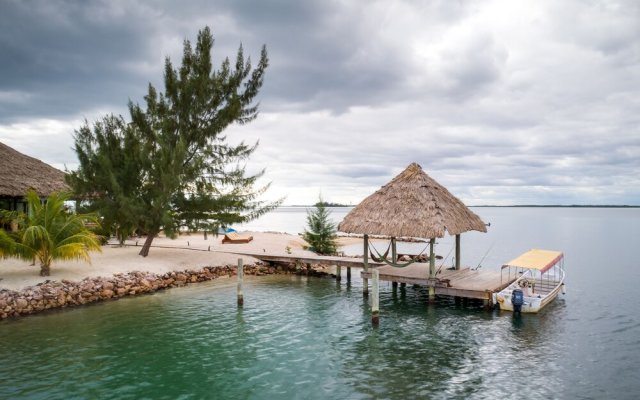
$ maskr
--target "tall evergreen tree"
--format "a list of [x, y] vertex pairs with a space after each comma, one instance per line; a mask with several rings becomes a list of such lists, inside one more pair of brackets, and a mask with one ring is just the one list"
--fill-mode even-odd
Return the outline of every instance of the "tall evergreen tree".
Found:
[[336, 225], [329, 220], [330, 213], [321, 197], [314, 211], [307, 210], [307, 227], [303, 235], [304, 240], [310, 245], [310, 250], [320, 254], [333, 254], [337, 252], [336, 231]]
[[[250, 59], [245, 60], [242, 46], [240, 46], [233, 64], [226, 58], [218, 70], [213, 70], [211, 55], [214, 40], [208, 27], [199, 32], [195, 49], [185, 40], [182, 63], [179, 69], [174, 68], [168, 57], [165, 62], [164, 81], [165, 91], [159, 93], [150, 83], [144, 106], [129, 102], [131, 122], [128, 126], [136, 140], [135, 150], [126, 156], [113, 155], [114, 158], [136, 159], [140, 166], [139, 184], [132, 207], [139, 211], [136, 225], [148, 235], [140, 254], [146, 256], [155, 236], [162, 230], [169, 236], [175, 235], [180, 226], [192, 226], [204, 223], [209, 228], [219, 225], [250, 220], [274, 208], [280, 203], [267, 203], [257, 200], [258, 195], [265, 191], [267, 187], [254, 188], [256, 181], [264, 172], [247, 176], [243, 164], [258, 146], [241, 143], [234, 145], [228, 143], [223, 132], [232, 123], [246, 124], [258, 116], [258, 105], [253, 103], [263, 83], [264, 74], [268, 64], [267, 49], [263, 47], [258, 65], [252, 69]], [[82, 131], [76, 135], [76, 149], [79, 153], [80, 166], [74, 177], [82, 177], [83, 186], [71, 179], [74, 188], [86, 194], [103, 192], [107, 184], [91, 188], [86, 160], [97, 160], [104, 152], [97, 150], [102, 144], [90, 137], [91, 146], [78, 146]], [[114, 153], [130, 153], [127, 148], [113, 148]]]
[[144, 204], [140, 196], [144, 183], [144, 174], [149, 160], [142, 152], [141, 142], [133, 126], [126, 123], [121, 116], [108, 115], [94, 124], [92, 130], [87, 121], [75, 134], [75, 149], [80, 161], [81, 168], [67, 175], [67, 180], [79, 196], [88, 201], [86, 207], [89, 211], [98, 212], [102, 218], [102, 224], [107, 233], [115, 233], [121, 244], [139, 227], [140, 217], [144, 211]]

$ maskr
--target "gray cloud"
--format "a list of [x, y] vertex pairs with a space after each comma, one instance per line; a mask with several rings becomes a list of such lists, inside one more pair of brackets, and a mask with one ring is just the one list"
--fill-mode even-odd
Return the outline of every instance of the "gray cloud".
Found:
[[287, 194], [291, 203], [313, 203], [320, 191], [327, 200], [354, 202], [369, 194], [414, 161], [470, 204], [535, 203], [640, 203], [640, 114], [640, 6], [634, 1], [585, 3], [576, 1], [515, 3], [507, 1], [465, 2], [421, 1], [326, 2], [252, 1], [124, 2], [4, 1], [0, 18], [0, 141], [59, 166], [75, 164], [71, 136], [84, 117], [92, 121], [107, 112], [124, 113], [127, 100], [141, 101], [148, 82], [161, 87], [164, 56], [179, 64], [184, 39], [194, 40], [198, 29], [209, 24], [215, 35], [214, 64], [219, 64], [224, 56], [233, 57], [241, 42], [247, 55], [258, 56], [262, 43], [267, 45], [271, 62], [260, 97], [262, 114], [253, 124], [229, 129], [230, 140], [260, 140], [260, 146], [250, 162], [253, 169], [267, 168], [265, 179], [273, 181], [272, 198]]

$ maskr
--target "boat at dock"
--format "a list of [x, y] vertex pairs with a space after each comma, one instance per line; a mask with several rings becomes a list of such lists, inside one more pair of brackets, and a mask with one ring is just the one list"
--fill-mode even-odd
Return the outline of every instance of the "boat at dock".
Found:
[[563, 253], [558, 251], [532, 249], [503, 265], [501, 272], [501, 279], [509, 281], [516, 279], [500, 292], [493, 294], [494, 304], [498, 304], [501, 310], [528, 313], [536, 313], [554, 300], [560, 292], [564, 292], [564, 284], [565, 274]]

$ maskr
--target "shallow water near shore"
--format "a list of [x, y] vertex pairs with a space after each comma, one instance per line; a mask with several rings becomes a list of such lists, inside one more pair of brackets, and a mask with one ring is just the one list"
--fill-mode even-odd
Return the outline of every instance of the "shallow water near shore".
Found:
[[[533, 246], [565, 251], [568, 293], [538, 314], [514, 318], [510, 313], [490, 312], [475, 303], [462, 306], [444, 297], [429, 307], [425, 289], [409, 287], [393, 291], [389, 283], [381, 284], [381, 323], [377, 329], [371, 326], [368, 300], [363, 298], [361, 281], [354, 272], [352, 282], [288, 275], [248, 278], [245, 284], [245, 307], [237, 309], [234, 279], [224, 279], [139, 297], [0, 322], [0, 398], [183, 398], [314, 399], [337, 398], [488, 398], [524, 396], [528, 399], [565, 398], [635, 398], [640, 389], [636, 374], [640, 353], [640, 318], [634, 289], [640, 278], [634, 247], [640, 234], [640, 209], [521, 209], [479, 208], [474, 210], [491, 226], [488, 234], [463, 234], [463, 263], [475, 267], [483, 257], [482, 268], [493, 268]], [[448, 238], [439, 241], [438, 253], [446, 256], [450, 249]]]

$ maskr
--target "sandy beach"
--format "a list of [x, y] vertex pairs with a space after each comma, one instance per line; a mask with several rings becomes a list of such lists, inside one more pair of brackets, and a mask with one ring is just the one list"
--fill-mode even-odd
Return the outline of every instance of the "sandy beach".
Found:
[[[152, 272], [159, 274], [171, 271], [181, 271], [187, 269], [196, 269], [208, 266], [236, 265], [241, 256], [246, 264], [257, 262], [255, 258], [235, 254], [231, 252], [267, 252], [271, 254], [289, 254], [308, 255], [315, 254], [304, 249], [306, 242], [299, 236], [281, 233], [243, 232], [253, 236], [253, 240], [246, 244], [221, 244], [222, 236], [209, 235], [208, 240], [204, 240], [203, 234], [182, 235], [176, 239], [171, 239], [161, 236], [154, 240], [148, 257], [144, 258], [138, 255], [145, 238], [128, 240], [123, 248], [114, 244], [113, 240], [102, 248], [102, 252], [91, 252], [91, 263], [71, 261], [54, 261], [51, 268], [51, 277], [39, 277], [40, 266], [16, 259], [0, 259], [0, 289], [20, 290], [28, 286], [32, 286], [47, 280], [58, 281], [64, 280], [79, 281], [87, 277], [109, 277], [115, 274], [136, 271]], [[344, 245], [362, 242], [357, 238], [339, 238], [339, 244]]]

